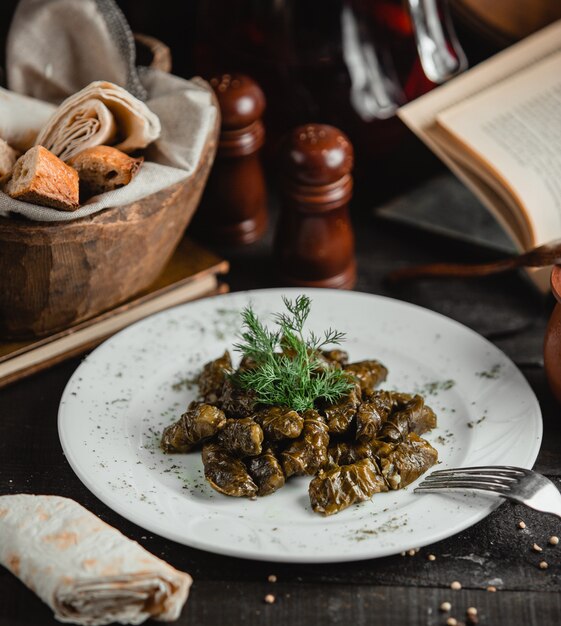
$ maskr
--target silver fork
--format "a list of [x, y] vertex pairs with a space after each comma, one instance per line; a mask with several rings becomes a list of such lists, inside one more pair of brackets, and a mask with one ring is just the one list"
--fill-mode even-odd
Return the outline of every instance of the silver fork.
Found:
[[526, 505], [536, 510], [552, 514], [561, 518], [561, 494], [554, 484], [544, 476], [534, 471], [522, 468], [509, 466], [481, 466], [432, 471], [414, 491], [420, 493], [473, 489], [488, 492]]

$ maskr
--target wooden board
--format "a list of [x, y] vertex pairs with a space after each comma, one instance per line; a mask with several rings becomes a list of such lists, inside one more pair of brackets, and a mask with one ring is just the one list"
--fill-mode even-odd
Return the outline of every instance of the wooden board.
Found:
[[105, 339], [128, 325], [156, 312], [184, 302], [205, 296], [228, 291], [227, 285], [219, 282], [218, 275], [227, 273], [229, 263], [193, 241], [184, 238], [162, 273], [152, 285], [138, 296], [119, 306], [78, 324], [43, 338], [17, 342], [0, 340], [0, 387], [34, 373], [72, 356], [78, 355], [100, 343]]

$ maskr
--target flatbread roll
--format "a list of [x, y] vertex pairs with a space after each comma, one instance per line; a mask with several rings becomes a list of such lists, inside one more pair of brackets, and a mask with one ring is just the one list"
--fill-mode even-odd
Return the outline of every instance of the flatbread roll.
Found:
[[63, 101], [42, 130], [36, 140], [36, 145], [42, 145], [64, 161], [86, 149], [100, 145], [110, 145], [124, 152], [130, 152], [145, 147], [159, 137], [161, 130], [159, 118], [143, 103], [121, 87], [106, 81], [95, 81], [80, 91]]
[[17, 153], [7, 142], [0, 138], [0, 185], [7, 181], [11, 177], [18, 155]]
[[150, 618], [162, 621], [171, 621], [177, 619], [187, 598], [192, 579], [188, 574], [178, 571], [108, 525], [73, 500], [56, 496], [19, 495], [0, 496], [0, 563], [6, 567], [53, 609], [57, 620], [87, 626], [99, 626], [116, 622], [124, 624], [139, 624]]

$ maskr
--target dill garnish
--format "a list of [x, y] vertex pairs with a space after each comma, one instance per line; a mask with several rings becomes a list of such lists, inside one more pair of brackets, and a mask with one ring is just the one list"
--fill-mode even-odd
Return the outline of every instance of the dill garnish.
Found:
[[275, 315], [276, 330], [270, 330], [261, 323], [250, 306], [242, 311], [243, 329], [240, 335], [241, 341], [234, 345], [234, 349], [252, 362], [252, 367], [237, 373], [235, 381], [241, 388], [255, 392], [258, 403], [269, 405], [283, 405], [298, 411], [314, 408], [314, 402], [320, 398], [328, 402], [334, 402], [349, 391], [352, 385], [345, 373], [340, 369], [327, 366], [319, 350], [330, 344], [340, 344], [345, 334], [328, 328], [321, 337], [312, 332], [304, 336], [304, 326], [311, 310], [311, 299], [301, 294], [293, 301], [283, 297], [283, 301], [288, 313], [279, 313]]

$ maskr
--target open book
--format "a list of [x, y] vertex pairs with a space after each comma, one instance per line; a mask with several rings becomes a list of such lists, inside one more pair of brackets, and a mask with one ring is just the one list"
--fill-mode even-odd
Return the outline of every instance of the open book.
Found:
[[[444, 85], [400, 109], [398, 115], [450, 168], [478, 197], [493, 214], [521, 252], [561, 236], [561, 20], [518, 43]], [[548, 290], [549, 270], [531, 270], [531, 277], [542, 290]]]

